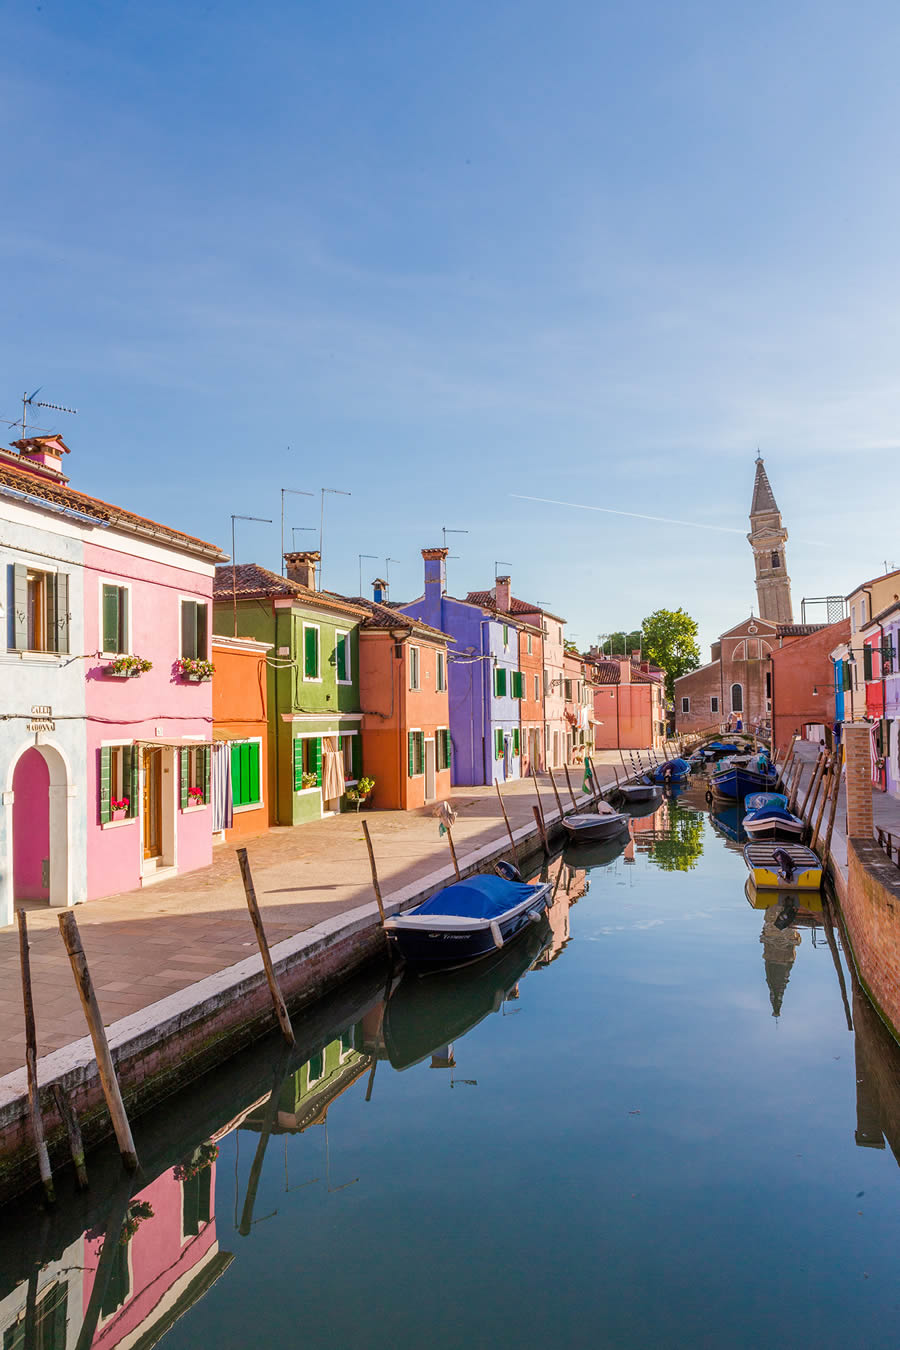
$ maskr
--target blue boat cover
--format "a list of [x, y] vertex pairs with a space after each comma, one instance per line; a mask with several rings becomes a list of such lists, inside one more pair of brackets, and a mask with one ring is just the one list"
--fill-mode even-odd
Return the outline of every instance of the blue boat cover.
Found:
[[765, 806], [779, 806], [786, 809], [788, 805], [788, 799], [784, 794], [763, 792], [749, 794], [745, 799], [745, 805], [748, 811], [755, 810]]
[[410, 912], [417, 914], [430, 914], [480, 919], [496, 919], [529, 897], [534, 891], [533, 887], [524, 883], [509, 881], [496, 875], [480, 874], [449, 886], [441, 890]]
[[763, 806], [749, 812], [746, 818], [755, 822], [766, 820], [796, 822], [800, 819], [780, 806], [772, 804]]
[[704, 749], [721, 751], [731, 753], [736, 753], [739, 747], [734, 743], [723, 743], [718, 741], [709, 743]]

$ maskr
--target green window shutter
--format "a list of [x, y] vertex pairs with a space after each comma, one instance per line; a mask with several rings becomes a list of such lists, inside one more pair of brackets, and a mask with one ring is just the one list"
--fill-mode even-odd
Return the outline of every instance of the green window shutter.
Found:
[[345, 635], [341, 635], [336, 638], [336, 644], [335, 648], [336, 656], [336, 667], [337, 679], [340, 681], [347, 681], [347, 649], [348, 637]]
[[294, 790], [297, 791], [302, 788], [303, 764], [303, 744], [300, 738], [293, 739], [293, 759], [294, 781]]
[[852, 688], [852, 676], [849, 661], [842, 661], [842, 687], [845, 692], [849, 692]]
[[120, 626], [119, 622], [120, 612], [119, 604], [120, 588], [114, 585], [104, 584], [102, 590], [102, 651], [112, 653], [117, 653], [121, 652], [120, 641]]
[[424, 774], [425, 746], [424, 748], [424, 732], [417, 732], [417, 771], [419, 775]]
[[27, 570], [26, 565], [15, 563], [13, 569], [13, 603], [14, 607], [13, 622], [13, 646], [15, 650], [27, 650], [28, 640], [28, 593]]
[[495, 738], [495, 758], [500, 759], [503, 755], [503, 733], [502, 729], [496, 729], [494, 734]]
[[865, 681], [871, 681], [873, 672], [872, 648], [866, 644], [863, 649], [864, 677]]
[[107, 823], [111, 818], [111, 747], [102, 747], [100, 751], [99, 809], [101, 823]]
[[191, 658], [197, 656], [196, 645], [196, 607], [193, 601], [183, 601], [181, 609], [181, 657]]
[[414, 775], [414, 732], [408, 732], [408, 776], [411, 777]]
[[205, 804], [209, 804], [211, 800], [211, 744], [206, 744], [201, 749], [201, 758], [202, 782], [204, 795], [203, 800]]
[[317, 786], [321, 787], [323, 779], [322, 774], [322, 738], [315, 738], [315, 769], [317, 781]]
[[513, 728], [513, 751], [514, 755], [518, 756], [520, 752], [520, 739], [519, 728]]
[[232, 743], [230, 754], [231, 760], [231, 774], [232, 800], [233, 806], [244, 805], [241, 784], [241, 755], [242, 747]]
[[140, 754], [139, 749], [135, 746], [131, 748], [130, 788], [130, 808], [129, 815], [136, 817], [139, 813], [139, 776]]
[[508, 646], [509, 638], [509, 629], [508, 625], [504, 624], [503, 627], [503, 643], [504, 647]]
[[261, 797], [260, 790], [260, 746], [257, 742], [246, 745], [247, 757], [247, 780], [248, 794], [247, 801], [255, 803], [260, 801]]
[[189, 781], [190, 751], [184, 748], [180, 750], [180, 799], [181, 809], [184, 810], [188, 804], [188, 793]]
[[69, 653], [69, 579], [67, 573], [57, 573], [48, 581], [48, 605], [50, 626], [48, 636], [50, 649], [59, 653]]
[[307, 678], [317, 678], [319, 673], [318, 666], [318, 630], [307, 627], [304, 631], [304, 673]]
[[498, 667], [495, 671], [495, 695], [498, 697], [505, 697], [507, 688], [506, 675], [506, 669], [502, 667]]
[[196, 632], [195, 641], [197, 657], [204, 660], [208, 659], [208, 647], [207, 643], [208, 627], [208, 608], [207, 603], [195, 603], [196, 625]]
[[122, 793], [128, 797], [129, 807], [126, 816], [130, 818], [136, 814], [136, 794], [134, 788], [134, 761], [137, 757], [133, 746], [125, 746], [122, 750]]
[[129, 590], [125, 587], [120, 587], [119, 592], [119, 643], [118, 652], [127, 652], [129, 644]]

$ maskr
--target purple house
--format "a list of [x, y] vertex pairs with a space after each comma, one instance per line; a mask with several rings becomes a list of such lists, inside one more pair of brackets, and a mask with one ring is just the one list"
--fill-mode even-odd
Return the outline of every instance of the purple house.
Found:
[[881, 628], [880, 642], [883, 649], [891, 648], [892, 656], [883, 664], [884, 701], [882, 743], [885, 762], [886, 790], [893, 795], [900, 796], [900, 602], [896, 601], [874, 617]]
[[519, 777], [521, 762], [520, 727], [520, 703], [524, 690], [518, 659], [518, 635], [516, 625], [499, 619], [480, 606], [446, 595], [445, 564], [448, 550], [444, 548], [422, 549], [425, 571], [424, 595], [399, 609], [449, 634], [455, 641], [448, 654], [448, 683], [451, 748], [451, 781], [454, 786], [488, 785]]

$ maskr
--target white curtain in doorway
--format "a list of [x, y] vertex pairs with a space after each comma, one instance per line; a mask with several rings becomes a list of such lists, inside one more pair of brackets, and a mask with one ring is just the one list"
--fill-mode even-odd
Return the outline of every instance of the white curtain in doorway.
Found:
[[328, 801], [338, 800], [343, 796], [345, 789], [345, 779], [343, 757], [338, 748], [338, 737], [324, 737], [322, 751], [323, 759], [323, 800]]
[[233, 823], [233, 802], [231, 772], [231, 743], [218, 741], [213, 744], [212, 755], [210, 788], [212, 801], [212, 831], [216, 832], [230, 828]]

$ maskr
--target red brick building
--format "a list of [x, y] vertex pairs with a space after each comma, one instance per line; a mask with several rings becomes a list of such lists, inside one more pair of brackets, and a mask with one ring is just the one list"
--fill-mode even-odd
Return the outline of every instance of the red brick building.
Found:
[[835, 714], [834, 667], [830, 653], [839, 644], [848, 640], [850, 633], [850, 618], [791, 639], [780, 639], [770, 658], [771, 673], [773, 745], [783, 752], [793, 735], [818, 742], [824, 735], [829, 740]]

